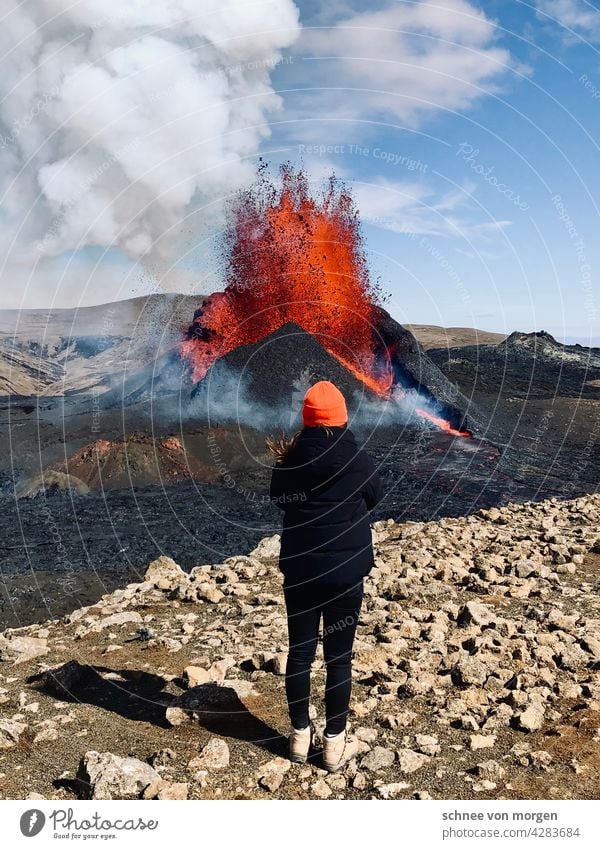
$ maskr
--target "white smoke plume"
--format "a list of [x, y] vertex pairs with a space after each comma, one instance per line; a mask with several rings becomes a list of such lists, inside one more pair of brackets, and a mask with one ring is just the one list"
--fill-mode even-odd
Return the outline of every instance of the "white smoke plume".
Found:
[[292, 0], [109, 0], [36, 0], [32, 3], [5, 0], [0, 38], [3, 73], [0, 85], [0, 202], [2, 210], [0, 242], [5, 264], [26, 266], [85, 246], [118, 247], [132, 260], [167, 267], [176, 260], [186, 216], [204, 207], [212, 216], [215, 202], [254, 176], [256, 165], [253, 155], [269, 132], [268, 118], [281, 104], [270, 82], [271, 73], [299, 32], [298, 11]]

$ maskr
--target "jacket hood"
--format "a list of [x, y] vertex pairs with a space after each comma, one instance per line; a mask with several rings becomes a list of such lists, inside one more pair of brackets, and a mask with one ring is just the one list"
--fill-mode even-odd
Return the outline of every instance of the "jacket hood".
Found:
[[304, 469], [316, 479], [327, 479], [332, 477], [337, 473], [345, 470], [358, 450], [354, 434], [346, 427], [330, 427], [332, 435], [328, 436], [323, 427], [305, 427], [301, 433], [292, 453], [289, 458], [289, 464], [296, 468]]

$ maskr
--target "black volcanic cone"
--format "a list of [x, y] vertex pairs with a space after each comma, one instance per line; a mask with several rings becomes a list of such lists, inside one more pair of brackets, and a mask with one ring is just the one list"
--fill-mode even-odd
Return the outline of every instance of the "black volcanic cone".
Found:
[[486, 429], [485, 418], [472, 401], [463, 394], [456, 385], [449, 380], [427, 354], [411, 332], [398, 323], [383, 308], [376, 308], [376, 326], [374, 332], [374, 348], [389, 351], [394, 377], [394, 383], [407, 390], [415, 390], [426, 399], [437, 414], [451, 422], [452, 426], [458, 429], [482, 432]]
[[350, 399], [356, 393], [374, 399], [378, 397], [349, 371], [319, 343], [318, 339], [295, 323], [289, 322], [256, 343], [239, 346], [216, 361], [194, 391], [194, 395], [205, 391], [215, 393], [225, 380], [237, 380], [243, 388], [248, 401], [273, 407], [284, 405], [312, 384], [320, 380], [329, 380], [337, 385], [346, 398]]
[[[226, 384], [231, 392], [233, 379], [250, 404], [265, 405], [273, 409], [294, 407], [308, 386], [319, 380], [330, 380], [338, 386], [347, 399], [351, 410], [359, 400], [374, 400], [379, 397], [349, 371], [321, 345], [317, 338], [296, 324], [289, 322], [256, 343], [240, 346], [216, 361], [194, 390], [194, 395], [205, 395], [210, 406], [212, 397], [217, 402], [222, 387]], [[390, 352], [395, 383], [404, 389], [417, 391], [427, 403], [430, 412], [448, 420], [454, 428], [467, 430], [482, 429], [483, 425], [473, 405], [427, 356], [413, 335], [380, 308], [374, 337], [375, 347]]]

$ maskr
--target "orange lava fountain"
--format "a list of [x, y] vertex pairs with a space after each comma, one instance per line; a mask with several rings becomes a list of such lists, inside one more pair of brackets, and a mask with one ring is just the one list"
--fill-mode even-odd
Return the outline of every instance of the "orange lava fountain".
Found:
[[[287, 164], [280, 168], [281, 183], [277, 186], [267, 175], [265, 164], [259, 170], [259, 178], [253, 186], [240, 192], [233, 203], [225, 236], [226, 275], [227, 283], [224, 291], [210, 295], [196, 312], [187, 339], [182, 344], [182, 354], [192, 363], [194, 380], [201, 380], [215, 361], [240, 345], [256, 343], [288, 322], [294, 322], [310, 333], [357, 378], [380, 396], [387, 397], [392, 387], [393, 373], [389, 354], [378, 337], [375, 312], [382, 300], [380, 288], [370, 282], [357, 209], [351, 195], [334, 175], [329, 179], [325, 190], [318, 198], [311, 194], [305, 173]], [[451, 433], [462, 435], [445, 420], [436, 418], [424, 410], [417, 410], [418, 414]]]

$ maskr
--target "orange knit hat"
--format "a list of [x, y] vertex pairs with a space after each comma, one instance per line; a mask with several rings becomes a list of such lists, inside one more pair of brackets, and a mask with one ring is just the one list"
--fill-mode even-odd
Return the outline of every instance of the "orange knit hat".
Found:
[[347, 410], [344, 397], [338, 388], [332, 383], [328, 381], [319, 381], [310, 388], [306, 393], [303, 406], [303, 421], [305, 426], [327, 425], [332, 427], [345, 425], [348, 420]]

